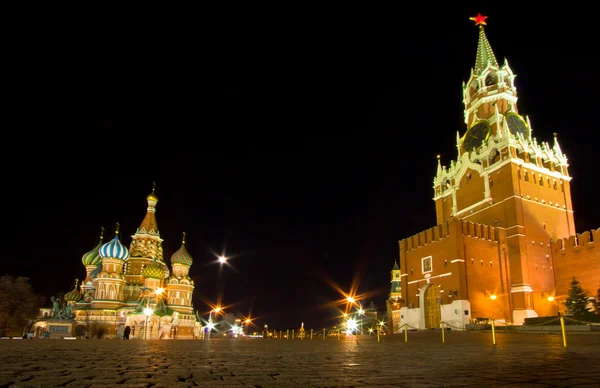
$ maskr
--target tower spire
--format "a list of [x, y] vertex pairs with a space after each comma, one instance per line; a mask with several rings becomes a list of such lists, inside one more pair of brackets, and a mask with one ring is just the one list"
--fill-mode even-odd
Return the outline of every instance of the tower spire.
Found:
[[120, 231], [120, 224], [118, 221], [116, 224], [115, 231], [115, 235], [118, 235]]
[[442, 173], [442, 170], [440, 158], [440, 156], [438, 153], [437, 158], [437, 174], [438, 178]]
[[476, 57], [476, 61], [474, 69], [475, 73], [480, 73], [489, 65], [499, 67], [498, 63], [487, 38], [484, 30], [483, 26], [488, 24], [484, 21], [488, 16], [482, 16], [479, 12], [476, 17], [472, 17], [469, 19], [475, 21], [475, 26], [479, 25], [479, 38]]
[[183, 246], [186, 242], [185, 240], [186, 238], [186, 233], [184, 232], [182, 232], [182, 244]]
[[101, 227], [100, 240], [101, 241], [103, 240], [104, 230], [105, 230], [104, 227]]
[[554, 132], [556, 133], [553, 133], [554, 137], [554, 141], [553, 148], [556, 153], [560, 155], [562, 155], [562, 151], [559, 144], [557, 139], [558, 133]]

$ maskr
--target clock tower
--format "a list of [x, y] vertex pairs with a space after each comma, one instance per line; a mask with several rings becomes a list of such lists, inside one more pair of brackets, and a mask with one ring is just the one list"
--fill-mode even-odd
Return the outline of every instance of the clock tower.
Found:
[[[498, 244], [498, 254], [508, 263], [514, 322], [535, 315], [532, 288], [553, 288], [554, 278], [551, 268], [551, 249], [549, 241], [575, 234], [567, 158], [562, 152], [555, 133], [552, 145], [534, 139], [529, 118], [520, 114], [517, 107], [517, 89], [515, 85], [515, 75], [505, 59], [500, 66], [485, 33], [486, 17], [479, 15], [473, 19], [480, 30], [476, 58], [468, 82], [463, 83], [464, 120], [467, 128], [464, 134], [457, 133], [456, 144], [458, 156], [448, 167], [443, 166], [438, 156], [437, 173], [433, 182], [437, 224], [442, 224], [452, 219], [462, 219], [478, 224], [494, 226]], [[540, 272], [541, 268], [550, 270]]]

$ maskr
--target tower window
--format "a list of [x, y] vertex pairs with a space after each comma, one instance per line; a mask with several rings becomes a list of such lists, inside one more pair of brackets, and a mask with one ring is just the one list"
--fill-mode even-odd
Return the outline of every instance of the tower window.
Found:
[[527, 182], [529, 182], [529, 178], [528, 173], [526, 170], [524, 173], [524, 180]]
[[557, 190], [557, 185], [555, 180], [553, 183], [553, 189], [556, 190]]
[[490, 86], [495, 84], [496, 83], [496, 79], [495, 75], [490, 73], [486, 78], [485, 81], [486, 86]]

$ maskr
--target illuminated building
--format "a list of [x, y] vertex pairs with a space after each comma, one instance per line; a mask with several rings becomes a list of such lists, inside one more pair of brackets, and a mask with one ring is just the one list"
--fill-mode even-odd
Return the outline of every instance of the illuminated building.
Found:
[[392, 271], [390, 296], [387, 303], [389, 327], [397, 333], [403, 324], [422, 329], [439, 328], [441, 321], [462, 329], [474, 319], [489, 318], [521, 326], [528, 317], [553, 316], [565, 310], [564, 303], [573, 275], [592, 297], [600, 285], [600, 251], [597, 246], [600, 230], [576, 233], [571, 196], [567, 157], [560, 148], [556, 134], [552, 145], [534, 138], [529, 118], [518, 112], [515, 76], [506, 59], [502, 66], [498, 63], [484, 32], [485, 17], [478, 16], [479, 36], [475, 65], [467, 82], [463, 84], [464, 119], [467, 129], [465, 134], [456, 138], [457, 158], [444, 167], [439, 157], [433, 187], [437, 225], [429, 229], [399, 241], [399, 266], [395, 263]]
[[[185, 233], [180, 247], [170, 258], [170, 269], [163, 256], [162, 240], [156, 221], [156, 207], [158, 198], [153, 187], [152, 193], [147, 196], [147, 212], [132, 238], [129, 249], [122, 242], [118, 223], [115, 229], [114, 235], [108, 242], [104, 242], [102, 233], [96, 246], [82, 256], [82, 262], [85, 268], [85, 279], [65, 295], [65, 300], [71, 307], [75, 316], [71, 334], [79, 336], [95, 336], [101, 334], [107, 338], [121, 337], [125, 327], [130, 326], [131, 338], [168, 338], [187, 339], [195, 337], [199, 324], [193, 311], [192, 299], [194, 288], [194, 281], [188, 276], [193, 260], [186, 248]], [[36, 326], [47, 325], [42, 319]], [[147, 318], [144, 314], [144, 310], [151, 313]]]

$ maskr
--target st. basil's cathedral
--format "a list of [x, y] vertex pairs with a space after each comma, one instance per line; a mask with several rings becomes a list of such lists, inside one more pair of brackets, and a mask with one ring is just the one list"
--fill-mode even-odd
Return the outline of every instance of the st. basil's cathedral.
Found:
[[[198, 338], [201, 326], [193, 310], [192, 298], [194, 289], [194, 282], [189, 276], [189, 271], [194, 261], [186, 248], [185, 234], [184, 232], [181, 247], [170, 257], [171, 269], [166, 263], [163, 254], [162, 239], [156, 222], [156, 207], [158, 199], [154, 186], [151, 193], [147, 197], [147, 213], [132, 238], [129, 248], [122, 244], [118, 222], [115, 228], [114, 235], [108, 242], [104, 242], [103, 229], [96, 246], [82, 256], [82, 263], [85, 268], [85, 278], [79, 285], [77, 280], [73, 289], [63, 296], [73, 315], [72, 323], [63, 325], [68, 327], [55, 335], [92, 336], [101, 336], [109, 338], [122, 338], [125, 332], [129, 332], [132, 338], [170, 338], [185, 339]], [[48, 329], [47, 321], [43, 319], [34, 324], [39, 332], [58, 327], [55, 319]], [[56, 318], [56, 311], [47, 310], [46, 316]]]
[[391, 274], [391, 288], [387, 305], [388, 329], [396, 333], [407, 327], [422, 329], [440, 328], [442, 322], [448, 327], [463, 329], [471, 322], [492, 320], [509, 325], [524, 325], [526, 318], [551, 317], [563, 312], [571, 281], [574, 276], [591, 298], [600, 287], [600, 229], [576, 233], [567, 158], [560, 148], [556, 133], [552, 145], [535, 139], [529, 118], [518, 112], [517, 101], [516, 76], [506, 60], [499, 64], [484, 31], [485, 15], [472, 18], [479, 27], [479, 37], [475, 61], [469, 80], [463, 85], [464, 120], [467, 129], [463, 136], [456, 135], [457, 158], [444, 167], [438, 155], [437, 172], [433, 180], [433, 197], [438, 225], [399, 241], [399, 262], [395, 262]]

